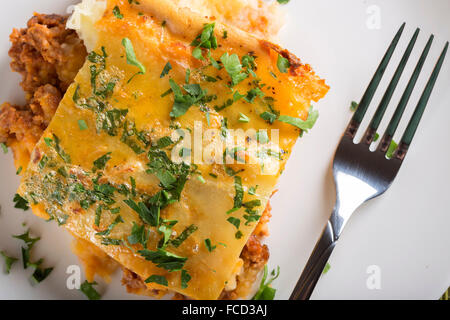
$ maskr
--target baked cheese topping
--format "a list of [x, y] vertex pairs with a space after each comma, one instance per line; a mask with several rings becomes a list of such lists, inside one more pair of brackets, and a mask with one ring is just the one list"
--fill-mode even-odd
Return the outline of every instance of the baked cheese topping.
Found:
[[[312, 71], [308, 65], [303, 65], [293, 55], [270, 43], [258, 40], [243, 31], [202, 18], [188, 10], [175, 7], [172, 3], [153, 0], [108, 0], [103, 15], [95, 24], [95, 47], [64, 97], [52, 121], [35, 148], [18, 192], [30, 203], [37, 215], [53, 219], [80, 238], [92, 242], [125, 267], [139, 275], [152, 288], [168, 288], [195, 299], [217, 299], [235, 270], [243, 247], [254, 230], [299, 135], [311, 128], [318, 116], [310, 104], [324, 96], [329, 88]], [[244, 136], [232, 136], [238, 130], [244, 131]]]

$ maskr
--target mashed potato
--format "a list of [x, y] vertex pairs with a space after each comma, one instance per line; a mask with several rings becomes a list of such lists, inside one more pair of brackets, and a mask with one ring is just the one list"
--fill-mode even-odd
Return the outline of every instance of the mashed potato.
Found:
[[283, 14], [277, 1], [249, 0], [229, 0], [225, 1], [221, 0], [171, 0], [181, 7], [185, 7], [189, 8], [193, 11], [203, 15], [216, 18], [224, 24], [232, 25], [257, 36], [266, 39], [274, 39], [278, 33], [283, 24]]

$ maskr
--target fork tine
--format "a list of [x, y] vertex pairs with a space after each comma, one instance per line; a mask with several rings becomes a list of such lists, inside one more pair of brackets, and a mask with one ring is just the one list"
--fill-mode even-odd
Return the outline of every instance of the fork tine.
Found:
[[403, 135], [400, 144], [394, 156], [398, 159], [403, 160], [406, 154], [414, 136], [421, 119], [430, 97], [442, 66], [449, 46], [449, 42], [447, 42], [432, 73], [426, 86], [418, 103], [413, 115], [410, 120], [408, 125]]
[[346, 134], [350, 135], [350, 137], [354, 137], [358, 128], [361, 123], [366, 112], [372, 100], [376, 90], [384, 74], [388, 64], [394, 52], [402, 34], [406, 23], [403, 23], [400, 28], [397, 32], [389, 47], [384, 56], [373, 77], [366, 90], [359, 104], [357, 109], [354, 114], [346, 131]]
[[413, 73], [404, 92], [396, 109], [389, 123], [385, 133], [379, 145], [379, 150], [384, 153], [387, 151], [390, 145], [404, 111], [409, 101], [411, 95], [415, 86], [428, 54], [433, 41], [434, 37], [435, 36], [431, 35], [420, 57]]
[[374, 115], [364, 136], [363, 140], [367, 145], [371, 144], [374, 138], [376, 131], [379, 126], [396, 88], [413, 49], [417, 39], [420, 30], [421, 29], [417, 28], [407, 47], [403, 56], [382, 99]]

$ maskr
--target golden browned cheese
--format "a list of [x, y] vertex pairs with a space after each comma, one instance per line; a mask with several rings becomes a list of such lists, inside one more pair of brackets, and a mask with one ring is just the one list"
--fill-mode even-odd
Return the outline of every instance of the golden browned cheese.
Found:
[[[18, 192], [32, 203], [33, 210], [51, 216], [78, 237], [94, 244], [142, 279], [157, 275], [167, 278], [167, 286], [162, 283], [147, 283], [150, 289], [170, 289], [196, 299], [217, 299], [235, 269], [243, 249], [258, 222], [246, 223], [246, 212], [242, 206], [230, 211], [236, 201], [236, 178], [227, 174], [223, 165], [203, 163], [188, 178], [179, 199], [161, 210], [161, 221], [177, 220], [170, 237], [175, 238], [193, 224], [197, 229], [179, 246], [168, 244], [164, 251], [183, 259], [182, 269], [190, 275], [188, 286], [183, 285], [181, 268], [171, 271], [145, 259], [139, 250], [143, 249], [141, 245], [127, 243], [134, 224], [143, 225], [139, 215], [123, 200], [146, 201], [146, 196], [161, 193], [161, 178], [147, 170], [147, 153], [150, 148], [134, 138], [135, 132], [143, 132], [155, 144], [160, 139], [173, 134], [175, 126], [192, 130], [197, 126], [220, 129], [227, 118], [229, 129], [267, 129], [279, 130], [279, 141], [277, 145], [282, 155], [269, 160], [279, 166], [274, 175], [266, 175], [259, 164], [230, 164], [232, 170], [246, 169], [239, 173], [245, 202], [259, 199], [258, 210], [264, 210], [300, 132], [296, 127], [277, 120], [271, 124], [259, 116], [269, 107], [265, 104], [248, 102], [243, 99], [220, 111], [214, 110], [214, 104], [220, 105], [230, 98], [229, 76], [225, 67], [218, 70], [209, 64], [208, 59], [198, 60], [192, 56], [192, 41], [210, 21], [169, 3], [150, 0], [141, 0], [139, 5], [131, 5], [126, 1], [110, 0], [104, 15], [95, 25], [98, 35], [97, 54], [105, 57], [105, 70], [96, 73], [101, 67], [95, 58], [89, 59], [70, 86], [49, 126], [35, 148]], [[240, 56], [251, 55], [255, 60], [254, 74], [232, 88], [244, 94], [254, 85], [252, 77], [265, 84], [259, 88], [281, 114], [306, 120], [311, 103], [323, 97], [328, 89], [323, 80], [317, 77], [308, 65], [303, 65], [293, 56], [240, 30], [217, 23], [214, 28], [220, 46], [211, 52], [212, 58], [218, 60], [226, 53]], [[174, 94], [163, 95], [169, 88], [169, 77], [178, 84], [184, 83], [187, 68], [191, 70], [190, 82], [198, 84], [216, 98], [209, 102], [209, 120], [198, 106], [193, 106], [183, 115], [173, 120], [170, 115], [174, 102]], [[145, 66], [145, 72], [130, 64], [123, 44], [126, 37], [132, 44], [138, 61]], [[147, 225], [150, 235], [146, 249], [155, 253], [162, 234]], [[114, 187], [113, 202], [103, 203], [96, 188], [100, 185]], [[280, 73], [277, 68], [278, 51], [287, 57], [292, 65], [290, 73]], [[95, 169], [95, 161], [107, 153], [110, 158], [105, 167]], [[79, 199], [71, 187], [90, 195], [90, 201]], [[161, 77], [161, 71], [169, 61], [172, 67], [169, 76]], [[128, 141], [130, 131], [134, 143], [147, 152], [138, 152]], [[211, 253], [205, 245], [205, 238], [218, 246]], [[120, 186], [135, 190], [136, 194], [118, 193]], [[124, 17], [120, 20], [112, 13], [116, 5]], [[240, 113], [247, 114], [250, 123], [239, 121]], [[107, 94], [100, 93], [113, 81], [113, 89]], [[237, 227], [228, 221], [230, 216], [241, 221]], [[259, 185], [254, 196], [248, 193], [249, 187]], [[133, 123], [135, 127], [122, 132], [125, 123]], [[204, 80], [205, 74], [221, 81], [211, 82]], [[100, 205], [108, 206], [102, 215], [98, 215]], [[81, 131], [79, 120], [83, 120], [88, 128]], [[226, 29], [228, 36], [225, 40], [221, 36]], [[118, 118], [109, 119], [113, 112]], [[111, 123], [118, 127], [111, 131]], [[118, 110], [128, 110], [117, 115]], [[95, 107], [89, 104], [95, 99]], [[246, 153], [245, 158], [254, 156]]]

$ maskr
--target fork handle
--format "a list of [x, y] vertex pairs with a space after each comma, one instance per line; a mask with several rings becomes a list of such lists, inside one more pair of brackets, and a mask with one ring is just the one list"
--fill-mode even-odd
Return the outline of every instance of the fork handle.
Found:
[[329, 220], [309, 259], [290, 297], [290, 300], [309, 300], [310, 297], [318, 281], [335, 246], [337, 240], [334, 234], [331, 222]]

